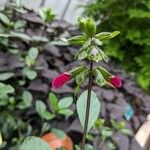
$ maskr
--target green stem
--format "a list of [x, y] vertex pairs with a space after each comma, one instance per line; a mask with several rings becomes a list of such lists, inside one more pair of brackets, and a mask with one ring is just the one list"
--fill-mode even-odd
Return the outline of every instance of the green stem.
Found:
[[84, 127], [83, 137], [82, 141], [81, 150], [84, 150], [86, 138], [88, 127], [89, 116], [90, 108], [91, 93], [92, 87], [92, 82], [93, 74], [92, 76], [93, 68], [93, 63], [91, 60], [90, 62], [89, 77], [88, 89], [87, 102], [86, 109], [86, 113]]

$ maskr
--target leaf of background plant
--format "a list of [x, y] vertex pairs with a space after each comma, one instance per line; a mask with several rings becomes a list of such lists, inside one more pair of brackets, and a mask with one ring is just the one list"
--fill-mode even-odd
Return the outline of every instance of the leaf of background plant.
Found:
[[58, 109], [58, 100], [55, 94], [54, 93], [50, 93], [49, 96], [49, 103], [51, 108], [55, 111]]
[[109, 149], [110, 150], [116, 150], [116, 146], [112, 143], [110, 141], [107, 145]]
[[32, 104], [32, 98], [33, 100], [32, 94], [28, 91], [24, 91], [22, 96], [22, 100], [17, 106], [18, 108], [23, 109], [29, 108]]
[[[92, 127], [99, 116], [100, 110], [101, 105], [97, 97], [95, 92], [93, 90], [91, 93], [91, 100], [90, 111], [89, 116], [88, 131], [89, 131]], [[85, 117], [86, 110], [87, 96], [88, 92], [87, 90], [83, 92], [80, 96], [77, 101], [77, 110], [78, 114], [82, 127], [84, 127]]]
[[10, 20], [9, 19], [5, 14], [1, 13], [0, 14], [0, 20], [7, 25], [11, 24], [10, 23]]
[[61, 109], [70, 107], [73, 102], [73, 98], [71, 97], [64, 97], [66, 98], [62, 98], [58, 103], [58, 107]]
[[30, 136], [31, 137], [27, 137], [24, 141], [22, 145], [20, 150], [52, 150], [48, 144], [48, 143], [43, 140], [42, 139], [38, 137]]
[[17, 20], [14, 25], [14, 28], [17, 29], [23, 28], [26, 24], [26, 21], [24, 20]]
[[64, 139], [65, 135], [66, 136], [65, 132], [59, 129], [52, 129], [52, 133], [53, 131], [57, 137], [57, 138], [62, 139]]
[[103, 128], [101, 133], [103, 138], [111, 137], [113, 135], [113, 131], [109, 128], [107, 127], [105, 127]]
[[20, 38], [21, 39], [26, 41], [30, 41], [31, 39], [27, 34], [16, 32], [11, 31], [10, 34], [12, 37]]
[[37, 76], [37, 72], [33, 70], [28, 70], [27, 68], [26, 73], [26, 77], [27, 75], [28, 79], [32, 80], [36, 78]]
[[85, 146], [84, 150], [94, 150], [93, 146], [89, 144], [85, 144]]
[[30, 49], [28, 54], [31, 59], [35, 60], [37, 58], [38, 54], [38, 49], [34, 47], [30, 48]]
[[4, 97], [8, 94], [10, 93], [14, 93], [15, 90], [14, 89], [11, 85], [3, 84], [5, 83], [0, 83], [0, 97]]
[[50, 40], [48, 38], [40, 36], [32, 36], [31, 41], [36, 42], [48, 42]]
[[54, 115], [47, 111], [45, 103], [44, 104], [41, 100], [37, 100], [36, 103], [36, 110], [40, 117], [47, 120], [50, 120], [54, 118]]
[[6, 72], [4, 73], [0, 73], [0, 81], [4, 81], [9, 79], [15, 75], [15, 74], [10, 72]]
[[124, 134], [129, 136], [130, 135], [132, 134], [131, 130], [126, 128], [122, 129], [119, 131]]
[[57, 113], [67, 116], [71, 116], [73, 113], [73, 111], [69, 109], [61, 109], [57, 111], [59, 112]]

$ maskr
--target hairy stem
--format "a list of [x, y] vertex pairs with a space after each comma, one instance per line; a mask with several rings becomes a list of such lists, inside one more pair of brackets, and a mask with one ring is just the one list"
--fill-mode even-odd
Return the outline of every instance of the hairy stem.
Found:
[[82, 141], [81, 150], [84, 150], [86, 137], [88, 128], [89, 114], [90, 110], [90, 106], [91, 94], [92, 86], [92, 82], [93, 74], [92, 76], [93, 67], [93, 63], [91, 60], [90, 62], [89, 77], [88, 89], [87, 102], [86, 109], [86, 113], [84, 127], [83, 137]]

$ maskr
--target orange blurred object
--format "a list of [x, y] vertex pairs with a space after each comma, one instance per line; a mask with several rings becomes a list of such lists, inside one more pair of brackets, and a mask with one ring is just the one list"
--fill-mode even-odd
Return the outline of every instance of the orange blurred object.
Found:
[[72, 141], [69, 136], [66, 135], [63, 139], [59, 139], [55, 134], [56, 133], [51, 132], [49, 133], [48, 133], [43, 136], [42, 135], [42, 139], [46, 141], [47, 143], [48, 141], [48, 143], [52, 149], [53, 150], [55, 150], [59, 148], [65, 148], [65, 150], [73, 150], [73, 145]]

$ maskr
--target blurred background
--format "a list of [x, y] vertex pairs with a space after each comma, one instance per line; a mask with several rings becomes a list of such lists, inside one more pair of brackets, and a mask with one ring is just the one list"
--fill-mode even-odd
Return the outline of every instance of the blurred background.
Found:
[[[150, 69], [149, 65], [150, 55], [150, 31], [149, 27], [150, 23], [150, 0], [128, 0], [124, 1], [116, 0], [111, 1], [111, 0], [104, 1], [98, 0], [37, 0], [33, 1], [29, 0], [18, 0], [18, 3], [22, 3], [26, 8], [32, 9], [36, 12], [38, 12], [39, 8], [46, 7], [50, 7], [52, 11], [56, 16], [54, 17], [57, 19], [62, 19], [72, 24], [76, 24], [78, 16], [91, 16], [95, 18], [99, 27], [99, 31], [110, 31], [117, 30], [121, 31], [121, 36], [117, 39], [108, 44], [108, 47], [106, 47], [107, 54], [114, 59], [117, 63], [121, 64], [124, 68], [126, 70], [130, 73], [136, 78], [139, 85], [150, 94]], [[7, 4], [9, 0], [0, 0], [0, 4]]]

